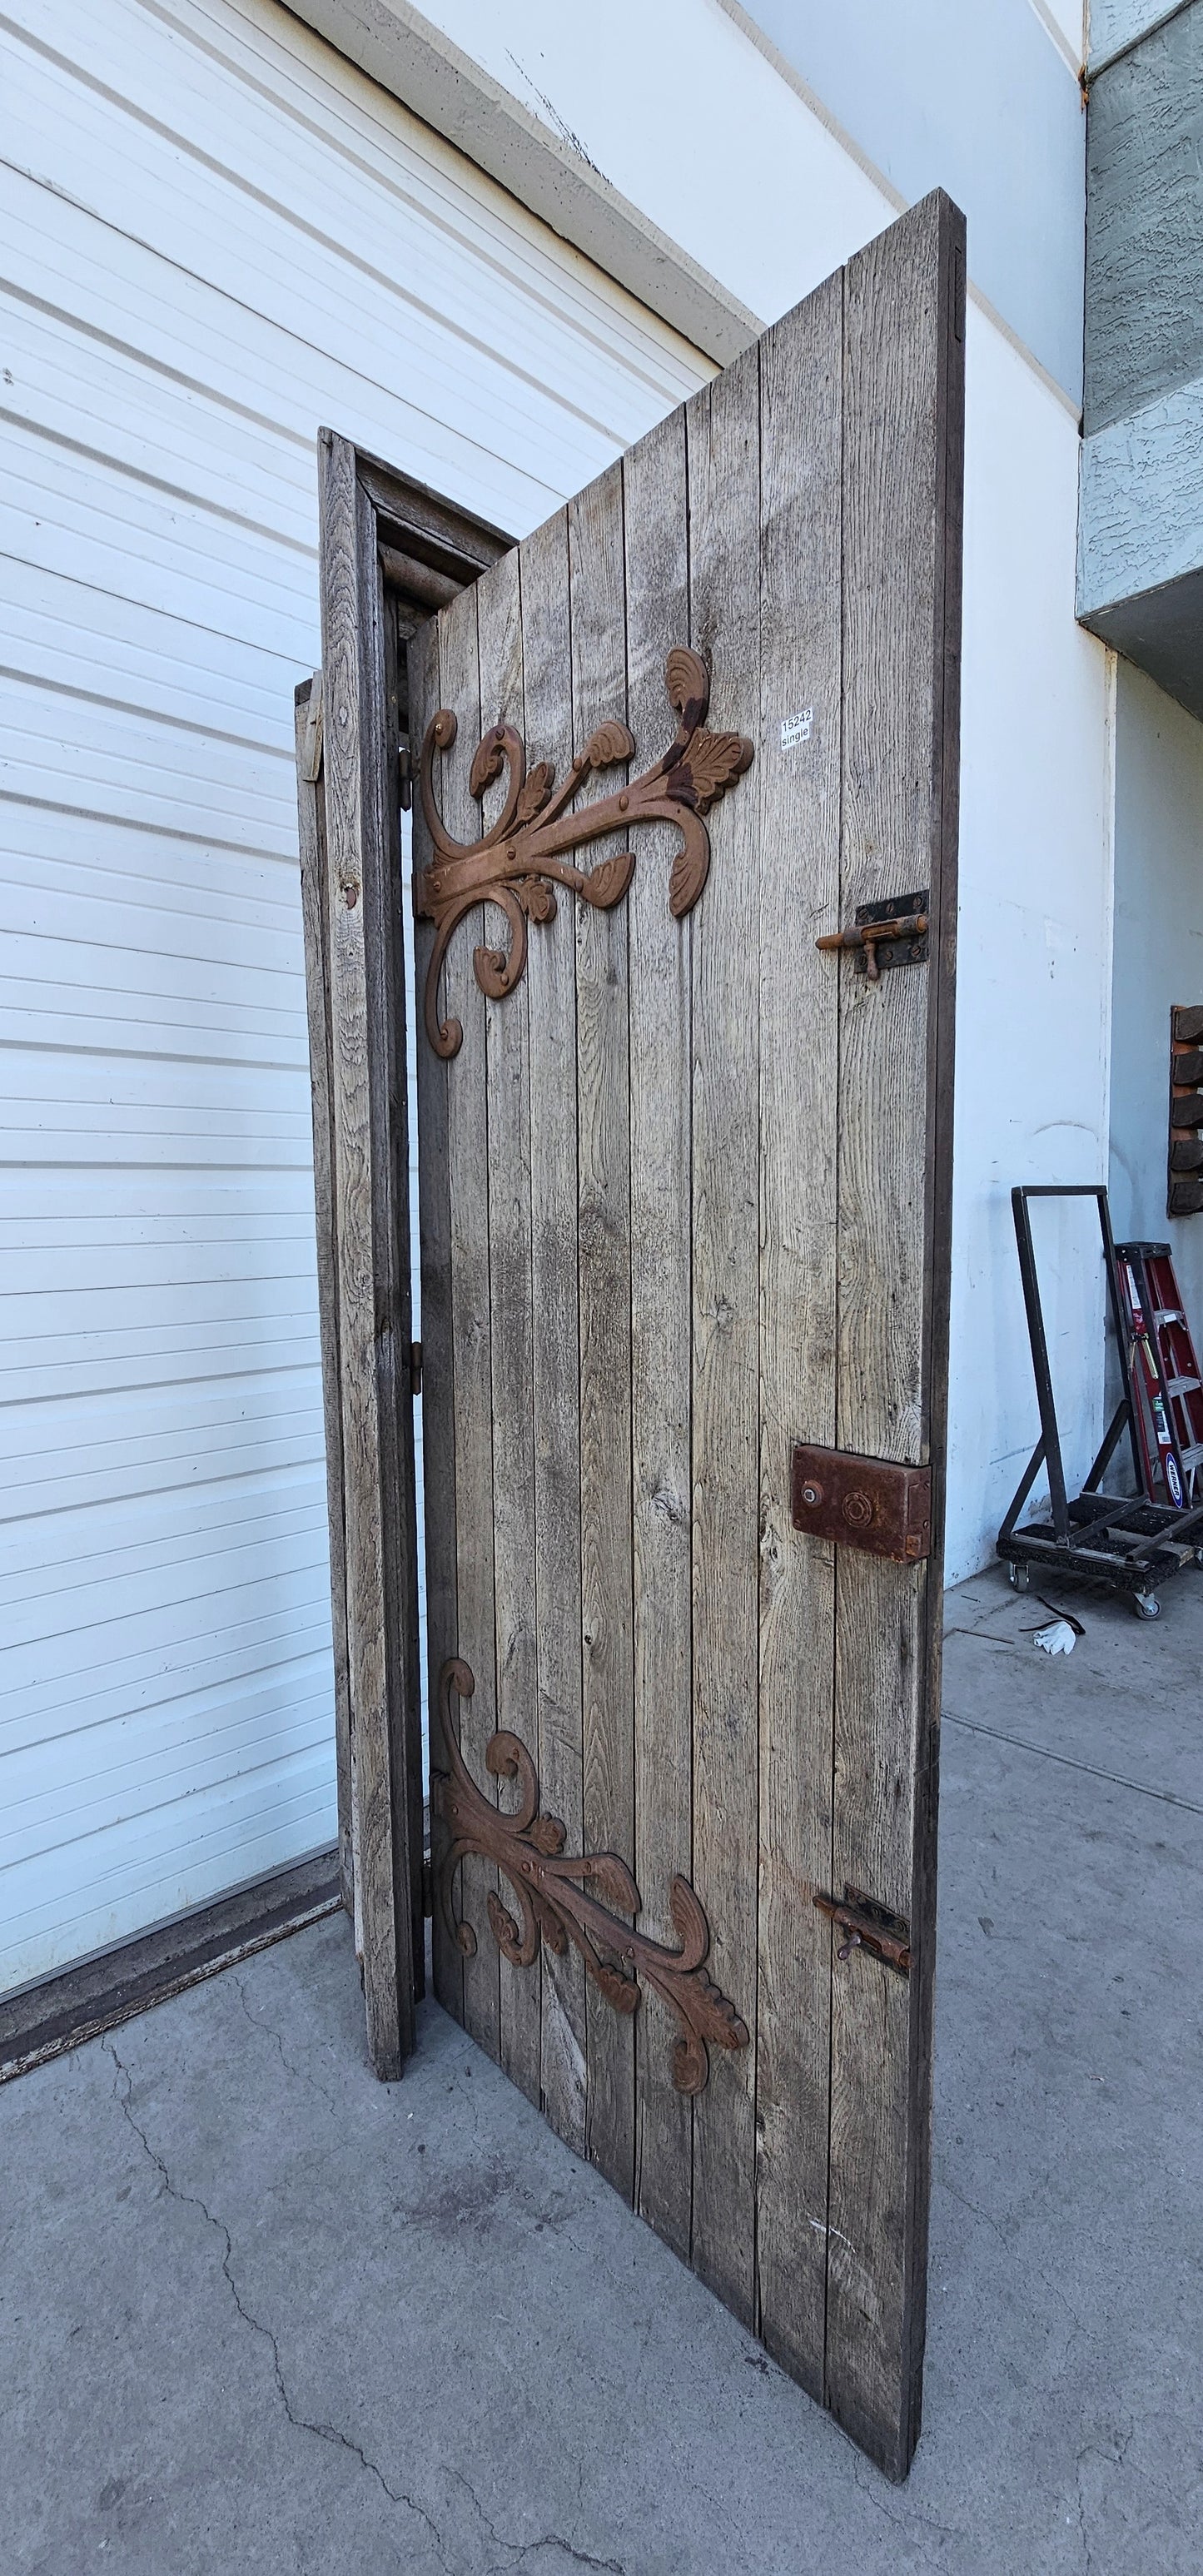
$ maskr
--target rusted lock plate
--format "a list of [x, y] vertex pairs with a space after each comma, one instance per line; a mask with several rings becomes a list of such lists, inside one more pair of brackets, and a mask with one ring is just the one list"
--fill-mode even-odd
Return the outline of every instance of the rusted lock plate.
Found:
[[931, 1469], [905, 1465], [818, 1446], [797, 1444], [792, 1453], [792, 1518], [794, 1527], [831, 1541], [903, 1563], [923, 1561], [931, 1551]]

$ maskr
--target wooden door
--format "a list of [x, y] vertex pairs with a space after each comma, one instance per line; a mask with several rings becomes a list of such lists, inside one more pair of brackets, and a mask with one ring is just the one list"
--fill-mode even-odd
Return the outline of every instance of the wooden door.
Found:
[[[410, 740], [423, 765], [414, 832], [437, 1997], [884, 2468], [904, 2474], [918, 2432], [926, 2254], [954, 943], [963, 321], [962, 221], [939, 195], [900, 221], [418, 633], [410, 647]], [[930, 1471], [933, 1539], [924, 1545], [922, 1477], [909, 1480], [910, 1531], [877, 1553], [882, 1497], [870, 1468], [831, 1472], [845, 1537], [833, 1543], [822, 1461], [792, 1471], [796, 1443]], [[876, 950], [856, 935], [863, 906], [923, 923]]]
[[[414, 828], [435, 1993], [442, 2003], [888, 2473], [904, 2475], [918, 2436], [926, 2274], [951, 1126], [964, 306], [963, 221], [937, 194], [895, 224], [519, 548], [491, 536], [407, 648]], [[413, 1849], [412, 1708], [391, 1712], [347, 1502], [350, 1724], [393, 1744], [394, 1843]], [[370, 805], [336, 557], [326, 545], [326, 742], [351, 784], [331, 806]], [[381, 1328], [351, 1246], [339, 1265], [341, 1344], [359, 1347], [372, 1424], [399, 1394], [371, 1356]], [[367, 971], [362, 1002], [330, 1040], [348, 1135], [381, 1023]], [[361, 934], [330, 858], [331, 952]], [[391, 1524], [363, 1450], [368, 1535]], [[344, 1443], [361, 1437], [342, 1359]]]

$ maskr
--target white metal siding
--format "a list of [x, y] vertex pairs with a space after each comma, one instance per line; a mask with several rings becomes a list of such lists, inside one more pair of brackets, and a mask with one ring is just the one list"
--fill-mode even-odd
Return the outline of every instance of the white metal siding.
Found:
[[317, 662], [315, 434], [321, 420], [521, 535], [713, 370], [702, 359], [268, 0], [12, 0], [0, 34], [1, 595], [0, 852], [3, 1006], [4, 1555], [0, 1578], [6, 1668], [0, 1710], [0, 1990], [22, 1983], [325, 1844], [334, 1832], [330, 1650], [304, 1002], [291, 752], [293, 683]]

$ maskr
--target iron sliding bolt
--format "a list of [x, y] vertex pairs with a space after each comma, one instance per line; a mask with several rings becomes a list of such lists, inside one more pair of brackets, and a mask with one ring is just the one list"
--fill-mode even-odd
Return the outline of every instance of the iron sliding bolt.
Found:
[[815, 1908], [830, 1918], [839, 1936], [836, 1955], [840, 1961], [847, 1961], [854, 1949], [863, 1949], [901, 1977], [909, 1977], [911, 1961], [910, 1925], [906, 1918], [896, 1915], [860, 1890], [845, 1882], [843, 1900], [817, 1890], [812, 1897]]
[[851, 926], [816, 938], [816, 947], [825, 952], [853, 951], [856, 957], [856, 971], [876, 984], [884, 970], [927, 961], [930, 890], [922, 889], [858, 908]]

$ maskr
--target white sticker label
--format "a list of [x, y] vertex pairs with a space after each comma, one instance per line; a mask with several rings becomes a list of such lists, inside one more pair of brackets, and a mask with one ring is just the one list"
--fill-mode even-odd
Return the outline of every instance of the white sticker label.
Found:
[[781, 748], [787, 751], [811, 739], [814, 710], [812, 706], [803, 709], [781, 723]]

